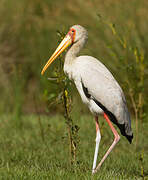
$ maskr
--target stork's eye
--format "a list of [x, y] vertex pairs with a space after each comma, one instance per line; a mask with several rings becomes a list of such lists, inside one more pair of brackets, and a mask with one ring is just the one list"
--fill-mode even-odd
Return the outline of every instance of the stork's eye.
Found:
[[73, 34], [75, 31], [76, 30], [72, 30]]

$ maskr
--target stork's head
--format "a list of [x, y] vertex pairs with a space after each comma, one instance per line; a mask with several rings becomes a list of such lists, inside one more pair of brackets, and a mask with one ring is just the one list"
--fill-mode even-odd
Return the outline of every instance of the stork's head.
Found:
[[44, 73], [52, 62], [68, 47], [71, 45], [72, 45], [81, 40], [83, 40], [87, 39], [87, 33], [86, 29], [79, 25], [75, 25], [71, 27], [69, 31], [65, 37], [59, 45], [53, 54], [47, 62], [43, 69], [41, 73], [43, 75]]
[[83, 27], [79, 25], [75, 25], [71, 27], [68, 33], [69, 35], [70, 33], [73, 37], [73, 43], [74, 43], [82, 39], [87, 38], [88, 34], [86, 29]]

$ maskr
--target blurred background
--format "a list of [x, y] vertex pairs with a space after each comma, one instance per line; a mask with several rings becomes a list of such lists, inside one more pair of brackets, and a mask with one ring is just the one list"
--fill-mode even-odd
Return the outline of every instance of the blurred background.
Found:
[[[50, 92], [56, 91], [56, 87], [46, 80], [52, 75], [53, 67], [56, 66], [56, 61], [48, 71], [46, 77], [41, 77], [40, 73], [43, 66], [55, 49], [57, 47], [58, 41], [57, 31], [59, 31], [67, 33], [69, 27], [75, 24], [79, 24], [87, 28], [89, 35], [88, 42], [81, 54], [85, 54], [93, 56], [101, 60], [110, 70], [123, 88], [128, 101], [128, 106], [133, 114], [141, 108], [142, 114], [140, 118], [144, 118], [148, 110], [147, 98], [146, 94], [148, 93], [148, 63], [147, 59], [148, 55], [148, 38], [147, 34], [148, 30], [147, 26], [148, 18], [147, 14], [148, 2], [145, 0], [134, 0], [128, 1], [119, 0], [117, 1], [107, 0], [103, 2], [99, 0], [86, 1], [82, 0], [70, 0], [65, 3], [65, 0], [58, 1], [44, 0], [46, 1], [36, 0], [25, 0], [17, 1], [1, 0], [0, 13], [0, 68], [0, 87], [1, 91], [0, 96], [0, 113], [12, 113], [18, 116], [24, 113], [38, 113], [52, 112], [52, 108], [57, 111], [59, 110], [57, 106], [51, 108], [49, 112], [46, 107]], [[74, 96], [75, 98], [79, 97], [78, 93], [73, 90]], [[35, 110], [34, 98], [36, 100], [38, 108]]]

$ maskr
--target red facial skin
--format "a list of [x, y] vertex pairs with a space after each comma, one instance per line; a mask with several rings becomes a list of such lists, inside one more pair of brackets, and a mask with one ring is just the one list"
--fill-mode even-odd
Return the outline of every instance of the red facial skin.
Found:
[[73, 44], [75, 39], [76, 31], [75, 29], [71, 28], [69, 32], [68, 31], [68, 36], [69, 34], [72, 40], [72, 44]]

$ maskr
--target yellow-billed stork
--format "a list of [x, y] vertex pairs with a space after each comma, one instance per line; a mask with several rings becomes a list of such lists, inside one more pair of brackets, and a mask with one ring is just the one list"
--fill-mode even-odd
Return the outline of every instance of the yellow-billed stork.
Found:
[[[65, 58], [64, 67], [64, 72], [67, 74], [69, 78], [73, 80], [79, 93], [81, 97], [83, 102], [89, 107], [90, 111], [94, 114], [95, 118], [96, 126], [96, 144], [93, 164], [92, 173], [96, 173], [101, 166], [104, 161], [112, 150], [121, 137], [119, 135], [113, 126], [111, 122], [113, 122], [119, 128], [122, 135], [126, 137], [131, 144], [133, 137], [133, 132], [132, 134], [130, 115], [127, 106], [124, 94], [121, 88], [109, 70], [97, 59], [93, 57], [89, 56], [77, 56], [81, 49], [82, 49], [88, 38], [88, 34], [86, 29], [79, 25], [72, 26], [67, 34], [55, 51], [44, 67], [41, 73], [43, 75], [46, 70], [53, 61], [68, 47], [70, 47], [66, 54]], [[98, 117], [99, 114], [103, 114], [112, 131], [114, 135], [114, 140], [112, 144], [98, 165], [96, 166], [100, 140], [101, 140], [101, 136], [99, 128]]]

